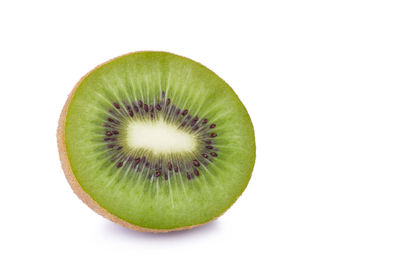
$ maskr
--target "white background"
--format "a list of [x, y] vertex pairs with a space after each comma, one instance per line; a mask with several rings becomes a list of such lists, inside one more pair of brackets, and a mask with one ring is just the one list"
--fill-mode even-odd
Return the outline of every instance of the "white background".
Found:
[[[0, 247], [0, 266], [269, 266], [400, 266], [400, 5], [398, 1], [178, 1], [37, 1], [1, 1], [0, 6], [0, 86], [1, 141], [0, 202], [1, 208]], [[158, 235], [134, 232], [107, 221], [90, 210], [73, 194], [61, 171], [56, 144], [57, 119], [68, 94], [80, 77], [98, 64], [116, 56], [136, 50], [163, 50], [192, 58], [213, 70], [231, 85], [247, 108], [255, 127], [258, 159], [248, 189], [229, 211], [215, 222], [190, 231]]]

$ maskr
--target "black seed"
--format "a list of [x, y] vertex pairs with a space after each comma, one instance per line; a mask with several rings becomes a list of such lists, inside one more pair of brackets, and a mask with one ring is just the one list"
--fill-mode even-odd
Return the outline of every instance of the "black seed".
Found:
[[205, 124], [209, 121], [208, 120], [206, 117], [203, 121], [203, 124]]
[[116, 124], [120, 124], [120, 122], [111, 118], [108, 118], [108, 121]]
[[139, 107], [143, 107], [143, 103], [140, 99], [138, 102]]
[[199, 171], [196, 169], [193, 170], [193, 171], [196, 176], [199, 176]]
[[183, 127], [186, 126], [186, 122], [182, 122], [181, 126]]
[[134, 109], [134, 110], [137, 114], [139, 111], [139, 110], [137, 106], [135, 104]]
[[116, 135], [120, 133], [119, 132], [115, 130], [111, 132]]
[[213, 152], [209, 153], [212, 155], [210, 156], [217, 157], [217, 153]]
[[179, 115], [180, 113], [180, 108], [178, 108], [176, 112], [176, 115]]
[[160, 111], [161, 109], [161, 108], [160, 104], [157, 104], [156, 107], [156, 109]]
[[188, 112], [188, 110], [186, 108], [182, 113], [182, 115], [186, 115]]
[[215, 133], [211, 133], [210, 136], [212, 138], [216, 137], [218, 135]]
[[118, 103], [114, 102], [113, 104], [115, 108], [120, 109], [120, 105]]
[[194, 166], [199, 167], [200, 165], [200, 164], [197, 160], [193, 160], [193, 162]]
[[186, 173], [187, 175], [187, 179], [190, 180], [191, 178], [191, 177], [190, 173]]
[[150, 112], [154, 112], [154, 106], [152, 105], [151, 104], [149, 110], [150, 108]]
[[105, 138], [104, 137], [104, 141], [109, 141], [113, 138], [107, 138], [109, 137]]
[[148, 106], [147, 104], [144, 104], [144, 108], [145, 112], [148, 112], [149, 111]]
[[120, 150], [124, 147], [120, 146], [116, 149], [119, 150]]
[[151, 113], [151, 118], [154, 119], [154, 113]]
[[168, 178], [168, 173], [164, 173], [164, 179], [167, 180], [168, 180], [169, 176]]
[[108, 131], [106, 131], [105, 134], [107, 136], [112, 136], [112, 132]]
[[157, 177], [158, 177], [162, 174], [158, 171], [156, 172], [155, 172], [154, 176]]
[[116, 167], [119, 168], [123, 166], [123, 162], [119, 162]]
[[172, 168], [172, 165], [169, 161], [168, 163], [168, 168], [171, 172]]
[[198, 117], [197, 116], [192, 120], [197, 121], [198, 121]]
[[208, 158], [208, 155], [207, 154], [203, 154], [201, 155], [205, 158]]
[[174, 171], [177, 172], [178, 172], [178, 166], [175, 165], [174, 167]]
[[108, 124], [104, 124], [104, 127], [112, 127]]
[[[127, 109], [130, 116], [132, 117], [133, 116], [133, 112], [131, 106], [126, 106]], [[131, 116], [131, 114], [132, 114], [132, 115]]]
[[211, 123], [210, 128], [215, 128], [216, 126], [216, 124], [212, 124]]
[[205, 143], [207, 144], [211, 144], [212, 143], [211, 140], [206, 140]]
[[168, 98], [166, 102], [166, 106], [168, 106], [170, 103], [170, 99]]
[[116, 145], [113, 144], [110, 144], [106, 147], [111, 148], [112, 148]]
[[191, 126], [194, 126], [196, 122], [197, 121], [193, 120], [192, 119]]
[[114, 114], [114, 110], [113, 109], [109, 109], [109, 113], [110, 113]]
[[195, 131], [199, 129], [199, 126], [197, 125], [193, 127], [193, 131], [194, 129]]
[[140, 158], [136, 158], [134, 161], [136, 165], [137, 164], [140, 162]]
[[145, 166], [148, 167], [150, 166], [150, 163], [148, 162], [146, 162]]
[[213, 146], [206, 146], [207, 149], [213, 149]]

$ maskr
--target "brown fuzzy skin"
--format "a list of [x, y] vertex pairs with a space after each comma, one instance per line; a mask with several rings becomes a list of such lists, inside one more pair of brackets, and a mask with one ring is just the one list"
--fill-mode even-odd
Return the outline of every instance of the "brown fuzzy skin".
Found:
[[[98, 66], [94, 69], [81, 78], [79, 82], [75, 86], [71, 93], [70, 93], [61, 113], [59, 120], [57, 132], [57, 141], [59, 153], [60, 158], [63, 170], [68, 181], [72, 189], [77, 196], [87, 205], [96, 212], [106, 218], [127, 228], [138, 231], [143, 232], [164, 233], [174, 231], [178, 231], [190, 229], [199, 226], [203, 224], [194, 225], [171, 229], [158, 229], [146, 228], [135, 225], [121, 219], [112, 214], [103, 208], [87, 193], [83, 189], [77, 180], [71, 168], [66, 149], [65, 138], [65, 125], [66, 117], [69, 105], [77, 89], [80, 84], [91, 72], [114, 59], [112, 59]], [[215, 220], [218, 216], [205, 223], [204, 224]]]

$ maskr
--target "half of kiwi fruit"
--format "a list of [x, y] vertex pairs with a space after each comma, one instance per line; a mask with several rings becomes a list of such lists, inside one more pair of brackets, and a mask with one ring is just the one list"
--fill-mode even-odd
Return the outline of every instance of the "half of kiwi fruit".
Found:
[[246, 109], [228, 84], [204, 66], [187, 58], [164, 52], [137, 52], [118, 57], [97, 67], [82, 78], [75, 87], [68, 98], [60, 117], [58, 129], [58, 147], [64, 172], [74, 192], [92, 209], [109, 219], [126, 227], [140, 231], [161, 232], [188, 229], [211, 221], [219, 216], [230, 207], [246, 188], [252, 172], [255, 160], [255, 140], [253, 126]]

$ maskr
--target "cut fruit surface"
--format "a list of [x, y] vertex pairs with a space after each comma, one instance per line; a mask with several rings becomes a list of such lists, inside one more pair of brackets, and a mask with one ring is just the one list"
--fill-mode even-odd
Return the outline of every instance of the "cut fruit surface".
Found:
[[58, 133], [58, 144], [64, 171], [73, 189], [81, 199], [97, 212], [114, 221], [132, 229], [157, 232], [162, 232], [189, 228], [206, 223], [219, 216], [233, 204], [247, 186], [255, 162], [255, 143], [253, 127], [247, 111], [231, 88], [213, 72], [200, 64], [186, 58], [164, 52], [137, 52], [114, 59], [98, 67], [85, 76], [76, 86], [68, 99], [60, 118]]

